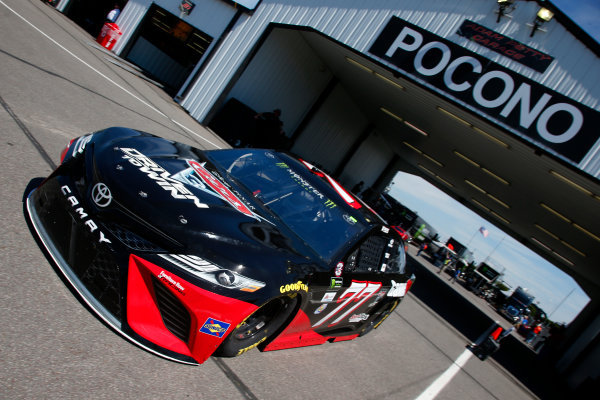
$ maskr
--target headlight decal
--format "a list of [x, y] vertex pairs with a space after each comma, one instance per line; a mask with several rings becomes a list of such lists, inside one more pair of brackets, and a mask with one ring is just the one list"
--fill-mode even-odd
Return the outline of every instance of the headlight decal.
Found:
[[169, 254], [159, 254], [159, 256], [182, 269], [197, 277], [206, 281], [228, 289], [235, 289], [247, 292], [253, 292], [263, 288], [266, 284], [263, 282], [246, 277], [236, 272], [218, 266], [197, 256], [191, 255]]

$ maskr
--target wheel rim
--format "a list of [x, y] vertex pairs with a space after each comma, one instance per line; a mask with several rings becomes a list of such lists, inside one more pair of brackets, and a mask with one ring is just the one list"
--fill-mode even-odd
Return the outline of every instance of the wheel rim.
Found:
[[240, 324], [238, 325], [233, 333], [233, 337], [238, 340], [244, 340], [255, 336], [263, 331], [267, 327], [269, 322], [290, 304], [290, 298], [279, 298], [274, 300], [262, 307], [256, 312], [250, 316]]

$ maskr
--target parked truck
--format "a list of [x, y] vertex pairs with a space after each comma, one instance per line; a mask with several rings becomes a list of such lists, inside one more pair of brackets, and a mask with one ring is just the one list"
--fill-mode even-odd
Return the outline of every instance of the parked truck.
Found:
[[529, 311], [528, 307], [533, 303], [535, 297], [526, 291], [526, 289], [518, 286], [514, 291], [507, 299], [503, 306], [501, 306], [499, 312], [506, 318], [513, 323], [515, 323], [520, 319], [522, 315]]

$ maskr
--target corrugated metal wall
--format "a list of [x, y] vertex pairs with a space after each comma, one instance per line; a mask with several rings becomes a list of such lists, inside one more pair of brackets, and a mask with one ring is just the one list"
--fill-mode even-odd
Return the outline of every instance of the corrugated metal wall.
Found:
[[267, 39], [226, 98], [234, 97], [259, 112], [272, 110], [278, 107], [283, 112], [281, 119], [284, 123], [284, 129], [289, 136], [294, 132], [309, 108], [315, 101], [331, 78], [332, 74], [315, 54], [302, 37], [299, 32], [285, 29], [276, 29]]
[[[225, 44], [203, 75], [192, 92], [181, 104], [201, 121], [208, 112], [214, 101], [270, 22], [311, 27], [361, 52], [365, 53], [383, 26], [393, 14], [397, 16], [467, 48], [590, 107], [600, 110], [600, 62], [593, 52], [587, 50], [581, 42], [554, 20], [544, 27], [548, 32], [538, 32], [533, 38], [529, 37], [531, 28], [525, 24], [532, 21], [538, 9], [537, 2], [519, 2], [511, 18], [503, 18], [500, 23], [496, 23], [496, 2], [476, 0], [419, 0], [391, 1], [323, 0], [315, 1], [281, 0], [276, 2], [264, 0], [253, 16], [242, 20], [227, 39]], [[492, 28], [542, 52], [555, 55], [557, 59], [543, 75], [455, 34], [457, 29], [465, 18]], [[574, 51], [579, 57], [569, 57]]]
[[354, 184], [359, 180], [363, 180], [366, 187], [373, 185], [383, 171], [394, 156], [394, 152], [392, 151], [390, 146], [386, 144], [385, 140], [375, 132], [360, 147], [353, 158], [345, 168], [340, 178], [340, 182], [348, 187]]
[[[352, 145], [362, 133], [368, 124], [368, 120], [363, 116], [361, 112], [351, 100], [344, 89], [339, 84], [327, 98], [317, 114], [313, 116], [292, 149], [293, 152], [305, 157], [312, 162], [318, 162], [324, 169], [330, 172], [334, 171], [339, 165]], [[366, 171], [362, 171], [357, 176], [363, 176]]]
[[236, 10], [225, 2], [217, 0], [194, 0], [196, 5], [190, 16], [182, 16], [179, 9], [180, 1], [166, 0], [129, 0], [118, 18], [117, 23], [122, 30], [123, 34], [115, 46], [114, 50], [116, 54], [120, 54], [129, 41], [151, 5], [153, 3], [173, 14], [180, 17], [186, 22], [215, 38], [219, 37], [235, 14]]

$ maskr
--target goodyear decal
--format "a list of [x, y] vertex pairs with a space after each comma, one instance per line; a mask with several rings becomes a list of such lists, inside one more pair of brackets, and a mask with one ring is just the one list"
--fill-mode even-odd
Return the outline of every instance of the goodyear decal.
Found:
[[303, 291], [308, 292], [308, 285], [304, 284], [302, 281], [298, 281], [298, 282], [290, 284], [282, 285], [280, 288], [280, 293], [284, 293], [292, 291]]
[[220, 338], [222, 338], [229, 328], [230, 324], [209, 317], [203, 325], [199, 331], [206, 334]]

